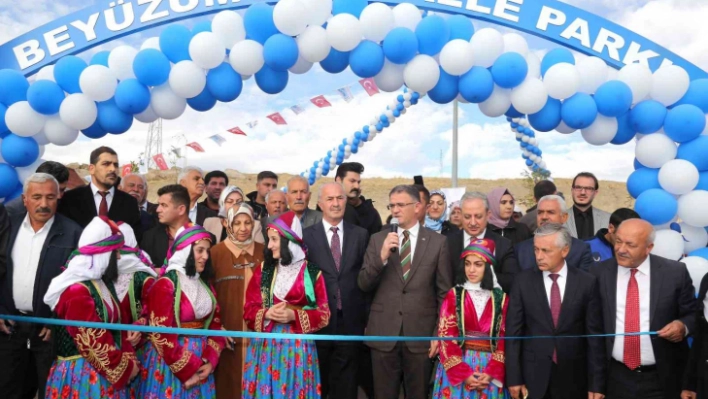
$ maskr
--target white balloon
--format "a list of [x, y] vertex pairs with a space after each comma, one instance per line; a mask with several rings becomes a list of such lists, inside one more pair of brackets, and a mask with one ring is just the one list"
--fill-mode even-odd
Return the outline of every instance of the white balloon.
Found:
[[615, 137], [618, 130], [618, 122], [617, 118], [598, 115], [594, 123], [581, 131], [582, 136], [589, 144], [598, 146], [608, 144]]
[[290, 36], [296, 36], [302, 33], [307, 27], [307, 10], [304, 4], [299, 0], [280, 0], [275, 6], [273, 12], [273, 20], [276, 27], [281, 33]]
[[[34, 174], [36, 170], [40, 165], [46, 161], [39, 156], [35, 162], [30, 165], [25, 167], [15, 168], [15, 169], [18, 174], [19, 181], [23, 183], [33, 174]], [[40, 154], [42, 154], [44, 146], [40, 146]]]
[[206, 75], [203, 69], [191, 61], [185, 60], [174, 65], [170, 72], [169, 79], [170, 86], [175, 95], [188, 99], [195, 97], [203, 91], [206, 85]]
[[704, 258], [697, 256], [688, 256], [680, 261], [685, 264], [694, 286], [696, 292], [699, 292], [702, 280], [707, 273], [708, 275], [708, 261]]
[[617, 78], [617, 79], [627, 84], [631, 89], [633, 96], [633, 105], [643, 100], [650, 92], [653, 78], [650, 70], [647, 66], [636, 63], [625, 65], [619, 72]]
[[565, 134], [570, 134], [576, 131], [577, 130], [568, 126], [567, 126], [562, 120], [558, 126], [557, 126], [555, 130], [560, 133]]
[[608, 68], [605, 62], [598, 57], [593, 56], [583, 58], [575, 64], [580, 77], [580, 84], [578, 88], [578, 92], [589, 94], [594, 94], [598, 87], [607, 81], [608, 72]]
[[504, 52], [514, 52], [518, 53], [523, 56], [526, 57], [529, 51], [528, 45], [526, 41], [522, 36], [517, 33], [508, 33], [503, 35], [504, 47]]
[[299, 51], [301, 57], [310, 62], [319, 62], [325, 59], [328, 55], [330, 53], [331, 47], [327, 39], [327, 33], [325, 29], [320, 26], [308, 26], [303, 33], [298, 36], [297, 41]]
[[251, 40], [243, 40], [235, 44], [230, 53], [229, 60], [235, 71], [242, 75], [252, 75], [259, 71], [264, 66], [263, 50], [263, 46], [258, 42]]
[[367, 39], [378, 43], [382, 41], [389, 32], [394, 28], [395, 20], [393, 10], [388, 6], [381, 3], [372, 3], [364, 8], [359, 18], [361, 25], [363, 36]]
[[434, 88], [438, 81], [440, 76], [440, 69], [435, 59], [427, 55], [423, 55], [419, 54], [412, 59], [404, 68], [404, 82], [410, 89], [422, 93], [426, 93], [433, 88]]
[[699, 181], [699, 172], [695, 165], [688, 161], [680, 159], [676, 159], [666, 162], [660, 169], [658, 177], [661, 187], [668, 192], [675, 195], [682, 195], [691, 192], [697, 185]]
[[[37, 142], [38, 145], [43, 146], [49, 144], [50, 144], [50, 142], [45, 133], [43, 128], [43, 130], [31, 137]], [[45, 129], [46, 127], [46, 121], [45, 123]], [[49, 117], [52, 118], [54, 117]]]
[[27, 101], [20, 101], [11, 105], [7, 110], [5, 116], [5, 122], [10, 131], [16, 135], [23, 137], [30, 137], [40, 132], [42, 129], [46, 120], [44, 116], [33, 110]]
[[660, 230], [656, 231], [656, 238], [654, 242], [654, 246], [650, 253], [672, 260], [678, 260], [682, 257], [684, 249], [684, 242], [681, 234], [673, 230], [668, 229], [664, 230]]
[[346, 13], [336, 15], [328, 22], [326, 30], [328, 41], [332, 47], [339, 51], [346, 52], [350, 51], [357, 47], [361, 40], [362, 36], [362, 30], [360, 22], [355, 16]]
[[186, 99], [175, 94], [172, 90], [169, 84], [162, 84], [164, 85], [153, 88], [151, 94], [151, 103], [150, 105], [152, 109], [158, 117], [169, 120], [178, 118], [185, 111], [187, 103]]
[[702, 190], [695, 190], [687, 194], [681, 196], [678, 200], [678, 217], [684, 222], [690, 225], [702, 228], [708, 226], [708, 213], [705, 208], [708, 203], [708, 191]]
[[694, 251], [698, 249], [705, 248], [708, 244], [708, 231], [705, 230], [705, 228], [692, 226], [686, 223], [680, 223], [681, 233], [684, 238], [684, 253], [687, 254]]
[[418, 24], [422, 19], [422, 14], [420, 10], [414, 5], [409, 3], [403, 3], [396, 5], [393, 9], [394, 19], [396, 27], [404, 27], [414, 31]]
[[333, 0], [301, 0], [306, 10], [305, 16], [306, 16], [308, 25], [313, 26], [322, 26], [331, 17]]
[[538, 56], [531, 52], [529, 52], [525, 58], [528, 66], [528, 72], [526, 78], [540, 78], [541, 74], [541, 61]]
[[306, 60], [301, 56], [299, 56], [297, 61], [295, 65], [289, 69], [290, 72], [296, 74], [304, 74], [308, 72], [312, 67], [313, 63]]
[[146, 110], [141, 113], [134, 115], [135, 119], [139, 121], [140, 122], [148, 124], [156, 121], [159, 117], [152, 108], [152, 106], [148, 106]]
[[490, 28], [484, 28], [474, 33], [470, 42], [472, 46], [475, 65], [486, 68], [491, 67], [496, 60], [504, 51], [504, 40], [501, 34], [497, 30]]
[[677, 152], [677, 148], [675, 142], [667, 136], [663, 134], [657, 134], [655, 133], [647, 135], [637, 142], [635, 153], [637, 160], [643, 165], [650, 168], [659, 168], [669, 161], [675, 159]]
[[515, 109], [520, 113], [528, 115], [539, 112], [545, 105], [548, 99], [548, 95], [543, 82], [539, 79], [531, 78], [532, 79], [527, 79], [520, 85], [511, 90], [511, 101]]
[[39, 70], [35, 78], [36, 81], [43, 80], [47, 80], [55, 82], [54, 73], [54, 65], [47, 65]]
[[549, 96], [553, 98], [562, 100], [573, 96], [578, 90], [581, 79], [580, 74], [573, 64], [565, 63], [558, 63], [549, 68], [544, 76], [543, 81]]
[[511, 90], [494, 85], [494, 89], [490, 97], [482, 103], [479, 103], [479, 110], [485, 115], [489, 117], [498, 117], [506, 113], [511, 105]]
[[136, 77], [133, 71], [133, 61], [138, 52], [137, 50], [129, 46], [124, 45], [116, 48], [111, 51], [108, 58], [108, 65], [117, 80], [124, 80]]
[[226, 48], [232, 48], [237, 43], [245, 39], [246, 33], [242, 16], [234, 11], [226, 10], [218, 13], [212, 21], [212, 32], [218, 35]]
[[100, 65], [90, 65], [81, 72], [79, 83], [80, 87], [83, 93], [92, 100], [99, 102], [110, 100], [114, 95], [118, 84], [114, 72], [107, 67]]
[[141, 46], [140, 50], [148, 49], [152, 49], [161, 50], [159, 43], [159, 37], [151, 37], [146, 40]]
[[471, 69], [474, 63], [474, 59], [472, 45], [468, 41], [460, 39], [456, 39], [445, 44], [440, 53], [440, 66], [449, 74], [455, 76], [463, 75]]
[[220, 36], [214, 33], [205, 31], [199, 33], [192, 38], [189, 44], [189, 53], [192, 60], [197, 66], [203, 69], [212, 69], [222, 64], [224, 60], [226, 48]]
[[76, 130], [81, 130], [86, 129], [92, 126], [96, 120], [97, 116], [97, 104], [86, 95], [81, 93], [70, 94], [61, 104], [59, 115], [63, 123], [69, 127]]
[[670, 65], [659, 68], [653, 75], [650, 95], [650, 97], [666, 106], [672, 105], [681, 99], [689, 88], [690, 80], [688, 73], [682, 68], [676, 65]]
[[78, 137], [79, 131], [64, 124], [59, 117], [51, 117], [47, 119], [44, 128], [44, 134], [51, 143], [58, 146], [66, 146], [74, 142]]
[[619, 80], [618, 74], [619, 76], [619, 71], [613, 67], [607, 66], [607, 77], [606, 81]]

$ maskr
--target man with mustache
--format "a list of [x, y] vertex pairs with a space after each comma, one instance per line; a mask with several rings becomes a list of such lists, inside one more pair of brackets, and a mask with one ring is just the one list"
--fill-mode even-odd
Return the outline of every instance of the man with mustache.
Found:
[[381, 231], [382, 225], [381, 217], [377, 210], [374, 208], [373, 201], [362, 196], [361, 183], [361, 176], [364, 171], [364, 166], [356, 162], [349, 162], [340, 164], [336, 172], [335, 181], [343, 185], [347, 199], [347, 206], [344, 219], [365, 229], [372, 235]]
[[[69, 178], [69, 169], [64, 165], [58, 162], [52, 161], [46, 161], [39, 165], [35, 171], [35, 173], [45, 173], [53, 176], [59, 182], [59, 200], [66, 190]], [[9, 215], [18, 214], [25, 214], [27, 211], [24, 206], [22, 196], [4, 203], [5, 207]]]
[[158, 204], [152, 204], [147, 201], [148, 183], [144, 176], [138, 174], [130, 173], [121, 179], [119, 186], [120, 190], [127, 193], [135, 198], [138, 202], [140, 209], [141, 228], [144, 233], [151, 228], [157, 223], [157, 219], [155, 213]]
[[209, 217], [216, 217], [218, 216], [217, 212], [198, 202], [204, 193], [205, 189], [205, 184], [202, 171], [200, 168], [193, 166], [186, 166], [180, 173], [177, 180], [179, 184], [187, 189], [190, 197], [190, 206], [188, 213], [190, 221], [198, 225], [203, 225], [205, 219]]
[[288, 208], [293, 211], [300, 220], [303, 229], [321, 222], [322, 220], [322, 214], [320, 211], [308, 209], [308, 206], [311, 194], [308, 181], [303, 176], [294, 176], [287, 181], [287, 198]]
[[610, 218], [610, 214], [593, 206], [593, 201], [599, 190], [599, 183], [596, 177], [592, 173], [586, 172], [580, 172], [574, 179], [572, 185], [572, 196], [574, 204], [566, 223], [573, 237], [583, 240], [591, 240], [598, 231], [608, 225]]
[[[0, 274], [0, 314], [7, 314], [51, 318], [53, 313], [43, 300], [52, 279], [60, 274], [68, 257], [77, 246], [82, 230], [80, 226], [68, 218], [56, 213], [58, 200], [60, 196], [60, 185], [53, 176], [45, 173], [35, 173], [26, 180], [22, 200], [27, 211], [21, 214], [11, 214], [7, 256], [7, 270]], [[0, 388], [3, 398], [15, 398], [34, 397], [39, 386], [38, 398], [44, 398], [44, 389], [54, 355], [50, 329], [44, 325], [0, 320], [0, 357], [10, 365], [6, 372], [0, 373]]]

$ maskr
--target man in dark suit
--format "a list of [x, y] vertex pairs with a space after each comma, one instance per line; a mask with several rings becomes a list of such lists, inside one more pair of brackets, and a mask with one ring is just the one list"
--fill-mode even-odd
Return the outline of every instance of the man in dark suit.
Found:
[[681, 394], [681, 399], [695, 399], [698, 397], [705, 398], [708, 394], [708, 297], [708, 273], [702, 278], [696, 303], [696, 322], [695, 331], [692, 332], [693, 338], [693, 343], [690, 350], [690, 354], [683, 384], [683, 390]]
[[[681, 393], [682, 379], [689, 352], [686, 336], [695, 330], [695, 305], [694, 288], [685, 264], [649, 254], [654, 246], [655, 233], [651, 224], [640, 219], [630, 219], [620, 224], [615, 237], [615, 258], [598, 264], [590, 270], [598, 279], [604, 319], [604, 334], [619, 334], [606, 338], [606, 347], [608, 375], [607, 388], [608, 399], [641, 398], [678, 398]], [[658, 335], [623, 335], [635, 333], [647, 333], [655, 330]]]
[[[554, 195], [548, 195], [539, 200], [537, 210], [537, 223], [539, 227], [551, 223], [565, 224], [568, 217], [568, 212], [565, 201], [560, 196]], [[587, 272], [594, 263], [589, 244], [573, 237], [570, 247], [570, 251], [565, 260], [569, 266], [579, 268]], [[534, 252], [534, 244], [533, 237], [516, 245], [514, 249], [520, 266], [523, 270], [536, 268]]]
[[179, 185], [174, 184], [161, 187], [158, 191], [158, 207], [157, 212], [159, 224], [146, 232], [140, 242], [140, 248], [149, 254], [154, 265], [158, 267], [162, 266], [167, 254], [168, 249], [173, 243], [178, 230], [190, 222], [188, 215], [188, 210], [190, 199], [187, 189]]
[[191, 222], [198, 225], [203, 225], [205, 219], [209, 217], [217, 217], [219, 213], [198, 202], [198, 201], [204, 193], [205, 185], [202, 169], [194, 166], [186, 166], [180, 173], [178, 177], [178, 183], [187, 189], [190, 200], [188, 211], [188, 217]]
[[[342, 186], [337, 183], [329, 183], [320, 187], [318, 201], [324, 220], [305, 229], [303, 238], [308, 250], [308, 260], [319, 266], [325, 279], [331, 315], [328, 326], [317, 332], [323, 334], [348, 335], [364, 335], [368, 312], [368, 305], [365, 294], [357, 285], [357, 278], [362, 266], [367, 245], [368, 233], [365, 229], [343, 221], [346, 199]], [[322, 397], [349, 399], [357, 399], [357, 377], [359, 353], [362, 343], [351, 341], [317, 341], [318, 356], [320, 364], [322, 387]]]
[[120, 190], [127, 193], [135, 198], [138, 202], [140, 210], [140, 218], [141, 228], [143, 233], [153, 227], [157, 222], [157, 218], [154, 212], [150, 213], [148, 210], [150, 205], [154, 205], [156, 211], [157, 204], [149, 204], [146, 198], [148, 187], [147, 181], [144, 176], [131, 173], [122, 178], [119, 186]]
[[[20, 315], [51, 318], [53, 313], [44, 302], [44, 297], [52, 279], [59, 275], [68, 257], [77, 246], [81, 233], [81, 226], [56, 212], [60, 186], [53, 176], [43, 173], [36, 173], [29, 177], [25, 183], [23, 196], [24, 206], [28, 211], [23, 214], [13, 214], [10, 218], [10, 231], [7, 252], [7, 271], [0, 276], [0, 314]], [[51, 340], [51, 331], [46, 325], [0, 320], [0, 356], [10, 367], [0, 375], [0, 388], [3, 398], [16, 398], [35, 397], [39, 387], [39, 398], [44, 398], [44, 389], [51, 365], [54, 360], [53, 344]]]
[[602, 333], [602, 317], [597, 282], [595, 277], [588, 273], [568, 265], [565, 260], [570, 250], [570, 233], [564, 225], [552, 223], [540, 227], [537, 231], [534, 240], [537, 268], [525, 270], [518, 275], [512, 289], [506, 321], [506, 337], [517, 337], [552, 336], [552, 339], [511, 339], [506, 342], [506, 376], [511, 396], [516, 399], [549, 399], [582, 398], [603, 399], [605, 390], [604, 375], [604, 342], [602, 338], [567, 338], [562, 336], [594, 335]]
[[501, 286], [506, 293], [510, 292], [514, 277], [520, 270], [513, 248], [512, 242], [487, 228], [488, 224], [488, 219], [491, 213], [486, 195], [479, 192], [464, 193], [460, 203], [462, 214], [462, 231], [457, 231], [447, 235], [449, 254], [450, 266], [456, 281], [465, 281], [463, 262], [460, 262], [460, 257], [465, 247], [473, 240], [486, 238], [494, 241], [496, 247], [494, 256], [497, 261], [494, 271]]
[[89, 169], [91, 176], [91, 181], [90, 185], [67, 191], [58, 206], [58, 212], [78, 223], [82, 228], [89, 224], [95, 216], [106, 216], [116, 222], [123, 222], [131, 226], [137, 238], [141, 237], [142, 233], [138, 203], [136, 199], [130, 195], [115, 188], [118, 177], [119, 165], [118, 157], [115, 151], [108, 147], [99, 147], [91, 153]]
[[[358, 285], [365, 292], [375, 292], [365, 335], [380, 336], [430, 336], [435, 334], [439, 308], [445, 295], [452, 285], [452, 274], [448, 258], [449, 254], [445, 237], [422, 227], [416, 216], [422, 209], [417, 189], [410, 185], [401, 185], [393, 188], [389, 196], [389, 209], [399, 222], [398, 233], [382, 231], [372, 236], [368, 245], [363, 267], [358, 277]], [[429, 381], [432, 364], [431, 360], [438, 352], [438, 342], [379, 342], [367, 341], [366, 345], [372, 349], [375, 395], [382, 398], [397, 398], [402, 382], [408, 399], [427, 399]]]

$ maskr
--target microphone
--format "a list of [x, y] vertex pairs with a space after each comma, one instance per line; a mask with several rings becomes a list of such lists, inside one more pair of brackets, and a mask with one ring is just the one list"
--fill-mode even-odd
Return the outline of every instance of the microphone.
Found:
[[[394, 218], [391, 219], [390, 226], [390, 232], [395, 233], [397, 233], [398, 228], [399, 224], [398, 219], [394, 217]], [[395, 253], [397, 249], [394, 247], [392, 247], [391, 250], [392, 253]]]

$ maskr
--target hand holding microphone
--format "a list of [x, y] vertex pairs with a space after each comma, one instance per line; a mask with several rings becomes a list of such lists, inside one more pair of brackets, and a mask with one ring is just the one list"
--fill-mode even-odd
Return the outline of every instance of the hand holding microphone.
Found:
[[398, 226], [398, 221], [396, 218], [392, 218], [390, 226], [390, 231], [383, 243], [380, 256], [383, 263], [385, 263], [391, 254], [396, 252], [399, 245], [397, 230]]

